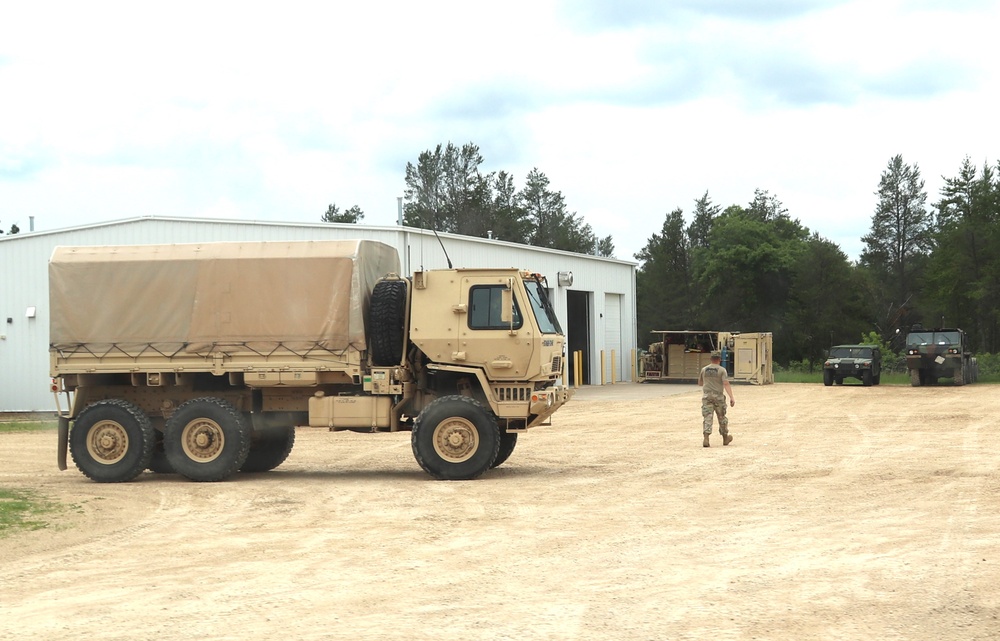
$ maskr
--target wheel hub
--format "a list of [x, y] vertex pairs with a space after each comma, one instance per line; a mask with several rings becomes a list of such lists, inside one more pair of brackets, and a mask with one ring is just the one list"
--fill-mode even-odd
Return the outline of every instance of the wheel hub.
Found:
[[217, 458], [221, 453], [225, 444], [224, 432], [219, 424], [209, 419], [196, 419], [184, 427], [181, 439], [183, 450], [188, 457], [197, 462], [209, 462]]
[[442, 422], [434, 431], [434, 447], [437, 454], [443, 459], [452, 463], [462, 462], [472, 457], [478, 449], [479, 443], [479, 436], [478, 431], [473, 424], [465, 419], [456, 417]]
[[87, 448], [89, 453], [94, 460], [105, 465], [110, 465], [116, 463], [122, 459], [128, 450], [129, 442], [128, 434], [122, 425], [114, 421], [102, 421], [97, 423], [91, 428], [87, 441]]

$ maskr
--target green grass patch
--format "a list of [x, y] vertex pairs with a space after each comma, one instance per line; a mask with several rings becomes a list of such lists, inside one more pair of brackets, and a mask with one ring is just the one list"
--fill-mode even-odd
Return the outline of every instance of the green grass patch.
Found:
[[35, 420], [19, 420], [17, 421], [0, 421], [0, 433], [17, 432], [54, 431], [58, 428], [58, 421], [54, 420], [37, 421]]
[[49, 524], [45, 517], [50, 514], [59, 510], [60, 505], [46, 499], [36, 492], [20, 489], [0, 488], [0, 539], [18, 529], [36, 530], [46, 528]]

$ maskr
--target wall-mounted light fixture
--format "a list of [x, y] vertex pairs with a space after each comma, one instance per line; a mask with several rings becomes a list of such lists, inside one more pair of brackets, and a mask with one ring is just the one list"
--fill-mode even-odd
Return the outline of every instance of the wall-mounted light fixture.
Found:
[[25, 313], [26, 318], [35, 318], [36, 316], [36, 307], [34, 306], [29, 306], [26, 310], [26, 315]]
[[558, 275], [558, 284], [561, 286], [573, 286], [573, 271], [559, 271], [557, 277]]

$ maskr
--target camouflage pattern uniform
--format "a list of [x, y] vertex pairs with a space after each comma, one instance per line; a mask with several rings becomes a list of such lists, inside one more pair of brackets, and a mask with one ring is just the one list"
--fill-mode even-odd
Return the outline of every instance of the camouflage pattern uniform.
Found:
[[717, 415], [719, 420], [719, 433], [724, 437], [728, 435], [727, 405], [724, 390], [724, 384], [728, 376], [726, 369], [720, 365], [714, 363], [704, 367], [701, 371], [701, 377], [703, 384], [702, 414], [703, 418], [703, 434], [707, 436], [712, 433], [713, 421], [713, 413]]

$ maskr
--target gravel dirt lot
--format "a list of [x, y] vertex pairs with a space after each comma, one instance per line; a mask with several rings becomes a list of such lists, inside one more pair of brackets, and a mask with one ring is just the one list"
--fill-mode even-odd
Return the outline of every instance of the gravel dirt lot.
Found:
[[300, 427], [290, 460], [275, 471], [208, 485], [147, 473], [127, 485], [91, 483], [76, 470], [57, 471], [55, 432], [0, 434], [0, 488], [29, 488], [65, 505], [43, 530], [15, 532], [0, 540], [0, 639], [34, 640], [327, 639], [713, 639], [999, 639], [1000, 627], [1000, 456], [996, 443], [995, 386], [933, 387], [793, 385], [735, 386], [737, 404], [730, 414], [735, 442], [724, 448], [716, 431], [711, 449], [701, 447], [699, 391], [690, 385], [623, 385], [584, 389], [546, 426], [523, 435], [510, 461], [475, 482], [434, 482], [415, 464], [407, 434], [328, 433]]

